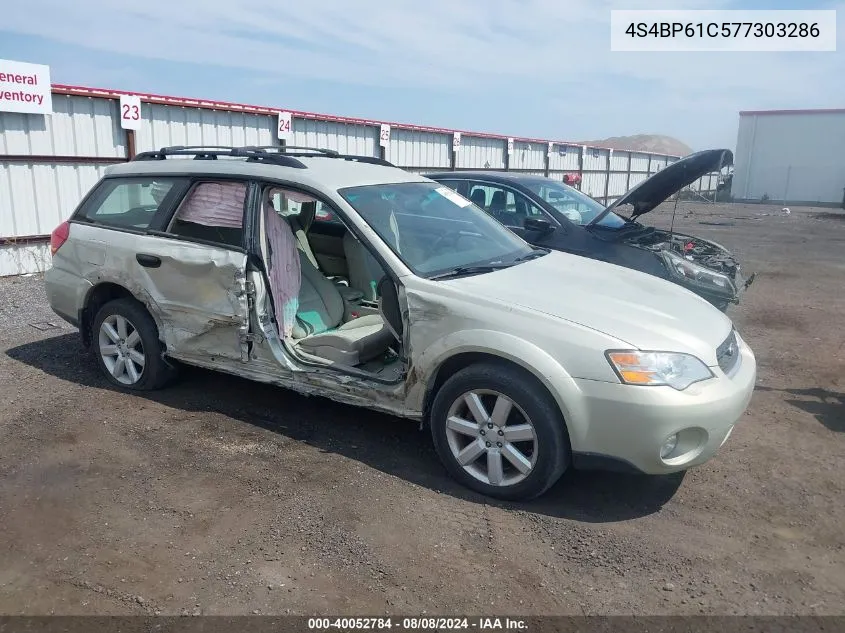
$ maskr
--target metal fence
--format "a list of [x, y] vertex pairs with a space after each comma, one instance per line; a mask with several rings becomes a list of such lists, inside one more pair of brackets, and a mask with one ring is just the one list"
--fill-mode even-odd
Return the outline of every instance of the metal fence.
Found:
[[[54, 85], [52, 116], [0, 112], [0, 276], [41, 271], [49, 265], [48, 248], [49, 233], [70, 214], [82, 196], [99, 179], [109, 164], [130, 160], [136, 153], [173, 145], [278, 145], [277, 125], [280, 109], [157, 95], [139, 95], [142, 103], [140, 127], [133, 131], [121, 127], [119, 101], [124, 92]], [[360, 155], [381, 156], [409, 171], [484, 169], [518, 171], [562, 180], [567, 173], [582, 175], [581, 190], [606, 204], [679, 157], [651, 153], [622, 151], [551, 140], [522, 138], [396, 123], [390, 123], [390, 140], [383, 148], [380, 143], [381, 121], [358, 119], [293, 111], [290, 144], [322, 147]], [[690, 188], [702, 193], [716, 190], [718, 173], [701, 178]], [[459, 133], [460, 147], [453, 146]]]

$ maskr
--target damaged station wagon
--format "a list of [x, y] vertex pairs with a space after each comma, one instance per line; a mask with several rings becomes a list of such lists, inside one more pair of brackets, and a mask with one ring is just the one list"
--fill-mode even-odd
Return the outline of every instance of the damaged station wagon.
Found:
[[[477, 492], [517, 500], [542, 494], [568, 467], [609, 468], [656, 474], [682, 470], [709, 460], [726, 440], [750, 400], [756, 373], [755, 356], [724, 314], [693, 293], [655, 277], [609, 264], [532, 246], [452, 189], [378, 159], [298, 147], [173, 148], [144, 153], [125, 164], [112, 166], [52, 237], [53, 267], [46, 273], [46, 289], [53, 311], [78, 328], [108, 380], [119, 387], [143, 391], [164, 387], [183, 362], [428, 423], [440, 458], [451, 475]], [[313, 222], [320, 212], [338, 221]]]

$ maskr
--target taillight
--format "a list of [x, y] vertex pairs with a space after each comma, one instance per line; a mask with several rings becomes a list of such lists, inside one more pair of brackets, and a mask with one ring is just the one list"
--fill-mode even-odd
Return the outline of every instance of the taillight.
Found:
[[51, 234], [50, 239], [50, 243], [51, 255], [55, 255], [59, 248], [65, 243], [69, 236], [69, 223], [65, 221], [55, 228]]

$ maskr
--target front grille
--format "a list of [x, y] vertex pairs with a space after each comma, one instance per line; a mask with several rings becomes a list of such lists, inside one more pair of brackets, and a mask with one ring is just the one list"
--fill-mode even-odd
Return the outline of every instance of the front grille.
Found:
[[717, 361], [719, 366], [725, 374], [730, 374], [736, 367], [740, 360], [740, 351], [735, 331], [733, 329], [728, 337], [719, 346], [716, 353], [717, 357]]

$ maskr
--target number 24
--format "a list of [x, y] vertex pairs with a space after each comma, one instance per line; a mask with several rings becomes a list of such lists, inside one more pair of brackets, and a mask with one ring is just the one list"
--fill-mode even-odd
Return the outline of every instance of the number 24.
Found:
[[136, 105], [131, 105], [125, 104], [123, 107], [122, 118], [129, 120], [139, 120], [140, 116], [139, 107]]

